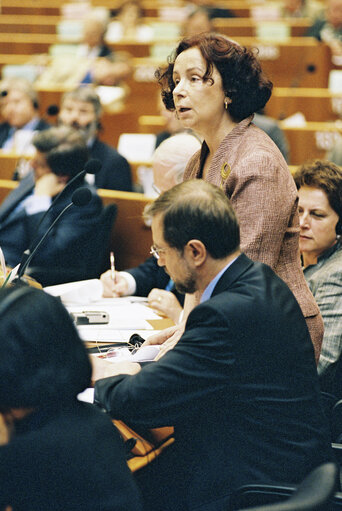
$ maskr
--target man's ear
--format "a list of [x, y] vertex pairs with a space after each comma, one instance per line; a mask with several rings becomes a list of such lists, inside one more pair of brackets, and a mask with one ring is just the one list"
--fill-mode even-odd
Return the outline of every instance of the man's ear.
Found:
[[194, 265], [198, 267], [202, 265], [205, 261], [207, 257], [207, 253], [206, 248], [203, 243], [199, 240], [195, 239], [191, 239], [193, 240], [189, 240], [184, 249], [189, 258], [192, 260]]

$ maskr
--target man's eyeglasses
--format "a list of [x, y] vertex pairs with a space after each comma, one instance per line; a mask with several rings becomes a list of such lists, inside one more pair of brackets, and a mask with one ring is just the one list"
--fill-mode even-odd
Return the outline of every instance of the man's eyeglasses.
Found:
[[160, 253], [164, 252], [168, 249], [166, 248], [158, 248], [154, 245], [152, 245], [150, 249], [150, 254], [154, 256], [157, 260], [160, 258]]

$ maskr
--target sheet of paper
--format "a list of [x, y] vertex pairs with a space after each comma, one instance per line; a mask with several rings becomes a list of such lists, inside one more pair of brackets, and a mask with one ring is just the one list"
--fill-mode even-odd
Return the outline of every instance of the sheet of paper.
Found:
[[45, 287], [44, 291], [54, 296], [59, 296], [64, 304], [74, 303], [77, 304], [88, 304], [101, 299], [103, 290], [102, 285], [99, 279], [86, 280], [73, 282], [52, 286]]
[[78, 326], [78, 331], [81, 338], [85, 341], [92, 341], [100, 343], [123, 343], [128, 342], [130, 338], [134, 333], [138, 333], [143, 339], [147, 340], [149, 336], [153, 335], [159, 332], [155, 330], [145, 330], [131, 329], [133, 330], [125, 329], [105, 329], [97, 328], [95, 324], [94, 326]]
[[86, 311], [106, 311], [109, 315], [109, 324], [88, 325], [86, 326], [92, 328], [94, 327], [100, 330], [108, 330], [112, 329], [117, 330], [133, 329], [144, 330], [152, 330], [153, 328], [147, 320], [152, 320], [160, 318], [155, 312], [144, 304], [136, 303], [128, 303], [119, 300], [111, 304], [111, 298], [104, 304], [102, 301], [99, 305], [97, 302], [93, 302], [90, 306], [71, 305], [67, 305], [68, 312], [78, 313]]

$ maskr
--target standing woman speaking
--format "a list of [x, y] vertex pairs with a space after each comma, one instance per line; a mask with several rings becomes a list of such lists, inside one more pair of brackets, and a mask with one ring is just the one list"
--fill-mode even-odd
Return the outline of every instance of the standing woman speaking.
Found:
[[297, 205], [297, 191], [285, 161], [278, 148], [268, 136], [253, 124], [253, 114], [264, 107], [271, 95], [272, 84], [263, 73], [254, 53], [222, 35], [206, 33], [181, 40], [170, 60], [167, 69], [157, 71], [156, 75], [162, 88], [162, 97], [167, 108], [174, 111], [185, 128], [192, 129], [203, 138], [202, 149], [191, 158], [183, 179], [201, 178], [222, 188], [230, 199], [239, 219], [241, 235], [241, 249], [252, 259], [268, 264], [290, 287], [298, 301], [305, 316], [315, 350], [316, 360], [319, 356], [323, 334], [323, 322], [317, 305], [305, 281], [300, 263], [299, 250], [299, 227]]

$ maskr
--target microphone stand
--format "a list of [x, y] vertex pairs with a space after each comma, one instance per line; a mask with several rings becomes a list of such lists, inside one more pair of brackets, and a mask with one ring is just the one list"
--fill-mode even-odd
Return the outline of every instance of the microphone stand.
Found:
[[31, 253], [29, 249], [26, 250], [23, 255], [24, 256], [25, 254], [24, 261], [23, 263], [23, 257], [22, 258], [22, 262], [21, 260], [20, 265], [17, 276], [16, 281], [20, 281], [26, 269], [30, 263], [33, 257], [36, 253], [38, 249], [47, 236], [58, 221], [61, 216], [72, 206], [75, 204], [72, 202], [66, 206], [56, 218], [49, 228], [45, 233], [39, 242]]

